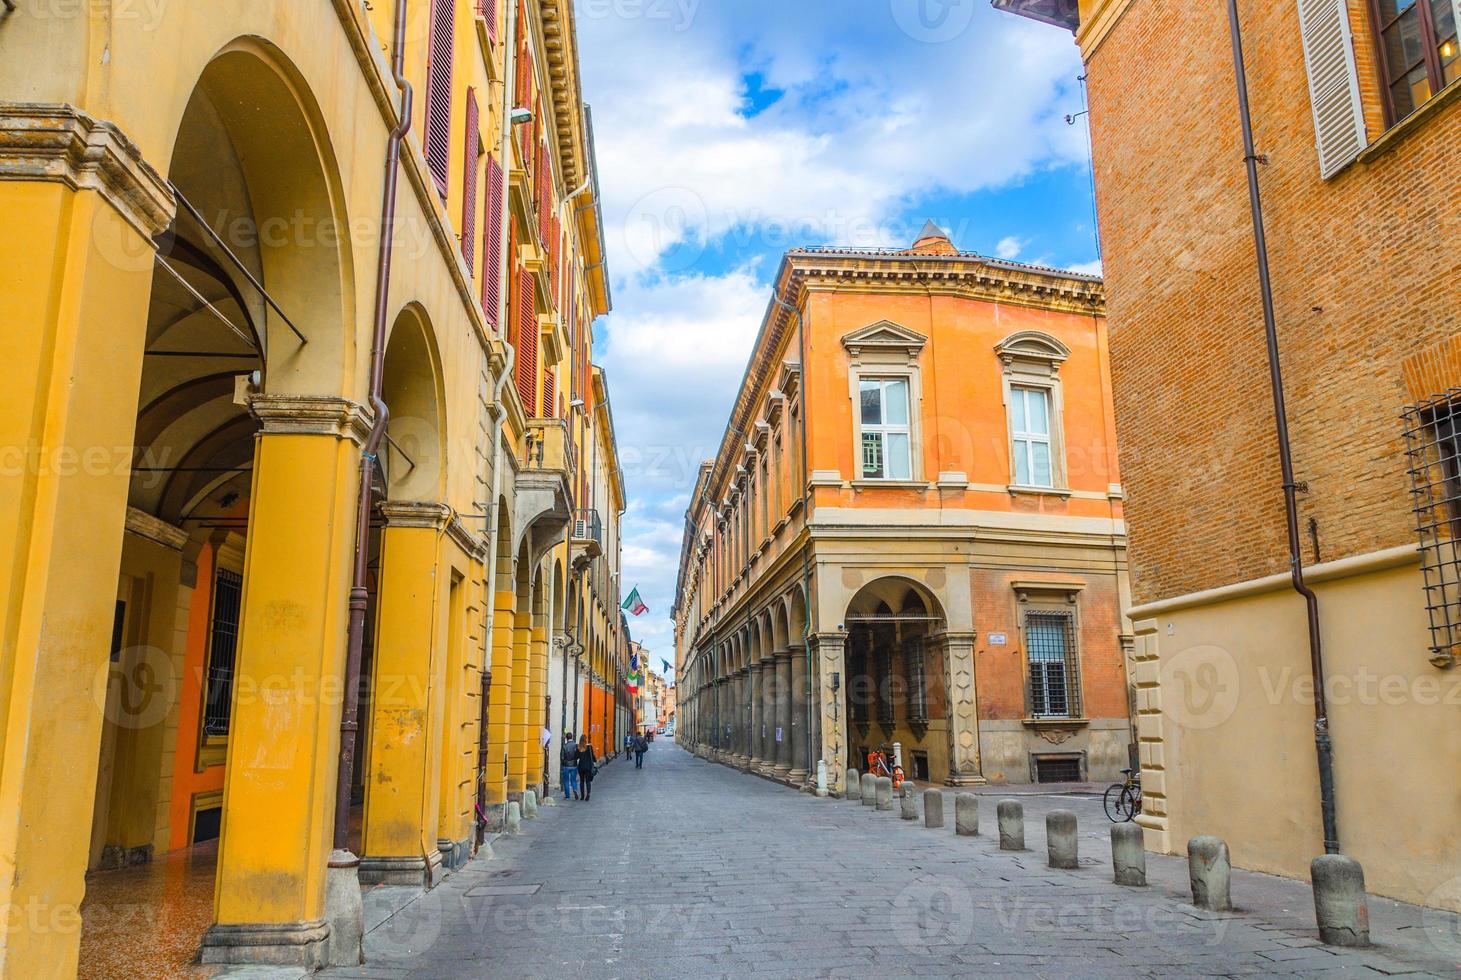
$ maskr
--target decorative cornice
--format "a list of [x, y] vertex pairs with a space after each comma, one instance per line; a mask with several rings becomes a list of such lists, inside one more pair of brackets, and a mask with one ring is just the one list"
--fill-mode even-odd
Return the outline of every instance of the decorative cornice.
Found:
[[135, 508], [129, 506], [126, 511], [125, 530], [174, 551], [181, 551], [190, 537], [186, 531]]
[[379, 505], [379, 510], [386, 522], [387, 526], [392, 528], [423, 529], [440, 531], [447, 527], [454, 516], [452, 509], [444, 504], [427, 502], [388, 501]]
[[345, 439], [364, 445], [373, 419], [371, 411], [362, 405], [337, 396], [322, 396], [279, 394], [256, 394], [249, 398], [249, 410], [262, 424], [261, 434], [321, 435]]
[[485, 561], [490, 553], [490, 547], [487, 537], [467, 527], [454, 510], [446, 527], [447, 533], [462, 551], [478, 562]]
[[848, 251], [835, 253], [805, 252], [791, 253], [789, 258], [803, 287], [812, 292], [853, 289], [866, 292], [906, 292], [912, 288], [925, 293], [1084, 315], [1105, 315], [1104, 282], [1098, 278], [1005, 262], [974, 255], [901, 257], [876, 253], [862, 254]]
[[572, 0], [542, 0], [537, 6], [540, 12], [549, 86], [553, 102], [558, 148], [564, 182], [570, 190], [577, 187], [585, 175], [586, 134], [581, 112], [582, 102]]
[[57, 182], [75, 190], [96, 190], [140, 235], [149, 240], [171, 225], [177, 204], [166, 180], [144, 159], [135, 144], [114, 124], [90, 116], [70, 104], [0, 102], [0, 180]]

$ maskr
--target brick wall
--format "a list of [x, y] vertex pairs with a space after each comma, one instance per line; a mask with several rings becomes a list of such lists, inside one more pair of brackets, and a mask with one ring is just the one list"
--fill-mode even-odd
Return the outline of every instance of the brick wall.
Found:
[[[1099, 213], [1104, 237], [1113, 376], [1136, 598], [1144, 602], [1282, 571], [1286, 565], [1281, 491], [1225, 5], [1136, 0], [1088, 62]], [[1270, 157], [1261, 174], [1297, 478], [1311, 487], [1300, 499], [1301, 524], [1316, 518], [1323, 561], [1413, 542], [1398, 412], [1415, 397], [1406, 384], [1405, 361], [1457, 333], [1461, 317], [1461, 99], [1448, 99], [1394, 146], [1326, 181], [1320, 180], [1295, 0], [1241, 0], [1257, 151]], [[1365, 3], [1353, 0], [1351, 12], [1371, 142], [1383, 133]], [[1315, 560], [1306, 531], [1305, 560]]]

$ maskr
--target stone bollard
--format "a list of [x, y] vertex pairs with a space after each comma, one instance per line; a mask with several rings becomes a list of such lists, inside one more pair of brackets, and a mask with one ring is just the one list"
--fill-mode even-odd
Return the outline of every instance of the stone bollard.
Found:
[[902, 788], [900, 817], [904, 820], [917, 820], [919, 816], [917, 797], [914, 792], [912, 784], [905, 783]]
[[860, 803], [860, 779], [858, 771], [850, 767], [846, 770], [843, 787], [843, 795], [846, 800]]
[[510, 835], [516, 835], [521, 833], [521, 811], [520, 804], [516, 801], [512, 801], [507, 804], [505, 823], [505, 832]]
[[971, 793], [958, 793], [955, 798], [955, 833], [959, 836], [978, 836], [978, 797]]
[[538, 815], [538, 805], [535, 791], [528, 790], [523, 793], [522, 804], [522, 815], [523, 819], [528, 820], [536, 819]]
[[925, 828], [942, 828], [944, 823], [943, 793], [938, 789], [929, 789], [924, 791], [923, 797]]
[[827, 776], [827, 770], [825, 761], [819, 759], [816, 768], [815, 791], [815, 796], [819, 798], [826, 798], [828, 795]]
[[1311, 863], [1311, 876], [1317, 924], [1322, 942], [1333, 946], [1358, 947], [1370, 945], [1368, 912], [1362, 866], [1355, 860], [1342, 854], [1327, 854], [1315, 858]]
[[1075, 814], [1070, 810], [1056, 809], [1047, 814], [1046, 822], [1048, 866], [1053, 869], [1075, 869], [1079, 868], [1078, 853], [1077, 818]]
[[1189, 873], [1193, 904], [1197, 907], [1211, 911], [1231, 911], [1230, 886], [1231, 868], [1228, 848], [1224, 840], [1211, 836], [1200, 836], [1191, 839], [1188, 845]]
[[1137, 824], [1126, 822], [1111, 825], [1111, 845], [1115, 884], [1131, 886], [1143, 886], [1147, 884], [1143, 829]]
[[877, 811], [888, 811], [892, 809], [892, 780], [888, 777], [877, 777], [875, 785], [875, 806]]
[[1004, 799], [997, 804], [997, 819], [1000, 841], [1000, 849], [1008, 851], [1025, 851], [1024, 817], [1022, 804], [1018, 800]]
[[861, 791], [860, 801], [863, 806], [875, 806], [876, 800], [876, 777], [870, 773], [861, 775]]

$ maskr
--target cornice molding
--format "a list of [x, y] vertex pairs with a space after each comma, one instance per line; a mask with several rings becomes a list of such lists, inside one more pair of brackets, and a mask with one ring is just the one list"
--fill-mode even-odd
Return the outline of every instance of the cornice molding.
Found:
[[443, 530], [454, 517], [452, 509], [444, 504], [429, 502], [416, 502], [388, 501], [379, 505], [379, 510], [389, 528]]
[[1136, 0], [1096, 0], [1094, 8], [1088, 16], [1083, 16], [1075, 37], [1084, 63], [1088, 63], [1123, 15]]
[[166, 180], [144, 159], [135, 144], [113, 123], [96, 119], [70, 104], [0, 102], [0, 180], [56, 182], [75, 190], [94, 190], [148, 241], [171, 225], [177, 204]]
[[364, 406], [339, 396], [326, 396], [275, 394], [255, 394], [249, 400], [249, 412], [262, 423], [261, 434], [318, 435], [347, 439], [364, 446], [373, 418], [371, 411]]
[[581, 113], [582, 100], [572, 0], [542, 0], [537, 6], [540, 11], [550, 93], [553, 99], [555, 127], [564, 183], [570, 191], [583, 181], [586, 171], [586, 133]]

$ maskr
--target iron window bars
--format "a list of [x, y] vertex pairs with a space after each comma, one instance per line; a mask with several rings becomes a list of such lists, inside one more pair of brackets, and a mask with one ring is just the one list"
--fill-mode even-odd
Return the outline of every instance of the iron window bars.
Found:
[[1431, 638], [1431, 663], [1444, 668], [1454, 666], [1461, 641], [1461, 530], [1461, 388], [1453, 388], [1444, 394], [1408, 407], [1402, 414], [1413, 507], [1421, 551], [1424, 588]]
[[227, 736], [230, 726], [235, 664], [236, 660], [242, 583], [242, 575], [220, 567], [216, 572], [213, 602], [212, 631], [208, 664], [207, 693], [203, 731], [206, 736]]
[[1029, 667], [1029, 702], [1031, 718], [1081, 718], [1080, 680], [1073, 613], [1042, 611], [1027, 613], [1025, 618], [1026, 650]]

